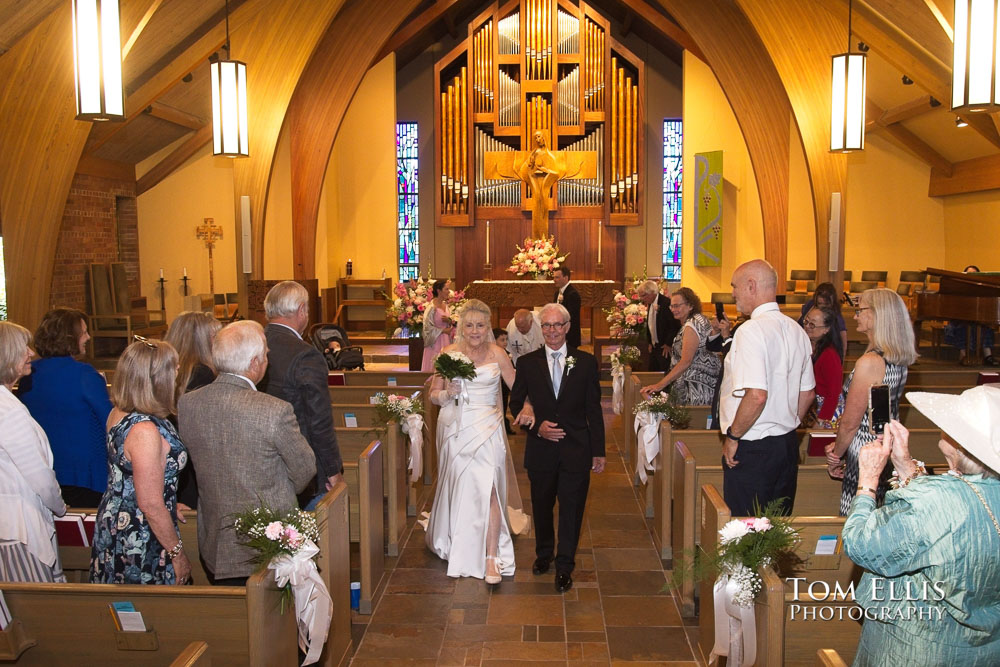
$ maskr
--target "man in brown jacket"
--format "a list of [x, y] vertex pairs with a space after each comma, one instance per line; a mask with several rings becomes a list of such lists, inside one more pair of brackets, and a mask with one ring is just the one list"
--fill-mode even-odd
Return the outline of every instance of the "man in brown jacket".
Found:
[[262, 327], [254, 321], [240, 321], [228, 325], [219, 332], [213, 344], [213, 361], [219, 376], [213, 383], [182, 396], [178, 405], [178, 417], [181, 435], [198, 475], [199, 490], [198, 517], [199, 552], [212, 583], [218, 585], [243, 585], [253, 570], [251, 549], [241, 546], [233, 526], [233, 514], [260, 506], [266, 506], [281, 512], [297, 507], [296, 494], [306, 486], [316, 472], [315, 456], [301, 433], [291, 404], [255, 390], [267, 367], [267, 345]]

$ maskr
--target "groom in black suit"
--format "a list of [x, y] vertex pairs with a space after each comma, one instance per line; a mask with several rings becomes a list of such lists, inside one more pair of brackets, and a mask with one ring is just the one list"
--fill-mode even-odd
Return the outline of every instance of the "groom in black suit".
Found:
[[[536, 534], [536, 559], [532, 568], [535, 575], [547, 572], [554, 556], [556, 571], [556, 589], [563, 593], [572, 587], [572, 574], [589, 484], [591, 471], [601, 473], [605, 466], [605, 440], [597, 362], [594, 356], [566, 344], [570, 315], [561, 304], [548, 304], [541, 311], [541, 323], [545, 346], [520, 358], [509, 403], [512, 414], [519, 414], [528, 396], [535, 416], [529, 423], [525, 453], [525, 466], [529, 477]], [[559, 503], [559, 537], [557, 551], [554, 537], [553, 511], [557, 498]]]

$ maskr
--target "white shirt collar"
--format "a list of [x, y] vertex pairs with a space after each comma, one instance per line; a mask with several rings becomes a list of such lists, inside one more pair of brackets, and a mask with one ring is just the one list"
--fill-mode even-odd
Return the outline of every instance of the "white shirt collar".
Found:
[[753, 310], [751, 314], [751, 318], [753, 318], [768, 311], [781, 311], [779, 306], [775, 301], [771, 301], [760, 305]]
[[255, 383], [245, 376], [239, 374], [233, 373], [226, 373], [227, 375], [231, 375], [235, 377], [239, 378], [243, 380], [255, 391], [257, 390]]
[[565, 359], [567, 352], [567, 344], [564, 342], [562, 346], [555, 350], [546, 345], [545, 344], [546, 356], [551, 360], [553, 353], [557, 352], [561, 353], [561, 359]]
[[567, 282], [564, 286], [560, 288], [559, 293], [562, 294], [563, 294], [567, 287], [569, 286], [570, 282], [571, 281], [567, 281]]
[[301, 334], [293, 328], [285, 324], [280, 323], [276, 322], [270, 322], [271, 325], [284, 327], [295, 334], [295, 336], [302, 340]]

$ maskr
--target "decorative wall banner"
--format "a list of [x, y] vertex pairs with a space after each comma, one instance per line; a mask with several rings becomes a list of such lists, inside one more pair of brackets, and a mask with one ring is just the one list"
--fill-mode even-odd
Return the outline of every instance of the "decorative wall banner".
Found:
[[722, 150], [695, 154], [695, 190], [694, 221], [694, 250], [695, 266], [703, 267], [722, 266], [722, 206], [723, 154]]

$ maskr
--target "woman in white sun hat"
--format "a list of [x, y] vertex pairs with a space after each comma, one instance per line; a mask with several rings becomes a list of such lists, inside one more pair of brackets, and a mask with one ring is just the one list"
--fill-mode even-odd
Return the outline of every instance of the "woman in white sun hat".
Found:
[[[864, 611], [864, 623], [854, 665], [1000, 665], [1000, 385], [974, 387], [959, 395], [907, 392], [907, 399], [943, 431], [939, 447], [950, 467], [948, 474], [927, 476], [922, 463], [911, 458], [908, 447], [908, 431], [897, 421], [890, 422], [883, 437], [860, 451], [858, 489], [843, 529], [844, 550], [853, 562], [866, 569], [854, 596]], [[887, 492], [884, 506], [876, 510], [875, 493], [881, 471], [890, 457], [895, 468], [894, 490]]]

